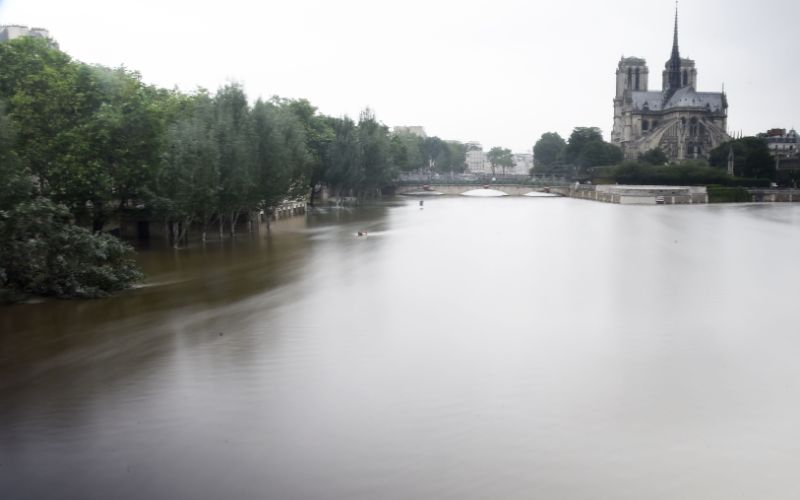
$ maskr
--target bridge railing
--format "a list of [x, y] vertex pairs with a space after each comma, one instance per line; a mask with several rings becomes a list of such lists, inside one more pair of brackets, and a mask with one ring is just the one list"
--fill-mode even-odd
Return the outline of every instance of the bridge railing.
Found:
[[493, 186], [532, 186], [536, 187], [545, 186], [569, 186], [571, 183], [562, 178], [536, 178], [514, 179], [497, 178], [493, 181], [490, 179], [481, 179], [471, 180], [455, 179], [451, 180], [445, 179], [418, 180], [402, 179], [395, 182], [396, 186], [414, 186], [427, 185], [434, 186], [438, 185], [459, 186], [482, 186], [486, 185]]

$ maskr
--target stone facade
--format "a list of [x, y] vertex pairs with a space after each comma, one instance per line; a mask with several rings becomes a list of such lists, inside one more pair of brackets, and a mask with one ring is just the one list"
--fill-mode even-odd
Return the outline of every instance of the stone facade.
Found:
[[398, 134], [408, 134], [423, 138], [428, 138], [423, 126], [394, 126], [393, 129], [393, 133]]
[[697, 69], [693, 60], [680, 57], [678, 46], [678, 26], [676, 13], [672, 53], [662, 73], [662, 90], [651, 91], [648, 87], [649, 71], [645, 59], [633, 57], [621, 58], [616, 73], [616, 94], [614, 100], [614, 122], [611, 137], [612, 142], [622, 148], [626, 159], [633, 160], [650, 149], [660, 148], [672, 162], [698, 158], [707, 158], [710, 151], [730, 138], [727, 134], [727, 98], [724, 92], [697, 92]]
[[474, 173], [485, 173], [491, 170], [487, 168], [485, 155], [481, 143], [473, 141], [466, 143], [467, 148], [466, 157], [467, 171]]
[[54, 48], [58, 48], [58, 44], [52, 39], [48, 30], [41, 28], [31, 28], [21, 25], [2, 25], [0, 28], [0, 43], [22, 37], [29, 37], [42, 38], [49, 41], [50, 45]]
[[793, 129], [787, 132], [785, 129], [771, 129], [764, 133], [758, 134], [758, 137], [762, 138], [767, 144], [772, 155], [777, 158], [797, 158], [800, 152], [800, 135]]

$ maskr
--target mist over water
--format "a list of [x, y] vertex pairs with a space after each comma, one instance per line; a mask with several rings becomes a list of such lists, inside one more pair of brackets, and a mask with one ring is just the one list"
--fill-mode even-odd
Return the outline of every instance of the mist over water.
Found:
[[800, 208], [796, 205], [618, 206], [561, 198], [435, 198], [392, 201], [352, 210], [333, 210], [277, 223], [272, 233], [180, 251], [146, 248], [139, 254], [149, 282], [135, 291], [105, 300], [48, 302], [0, 308], [0, 490], [2, 498], [387, 499], [661, 499], [798, 498], [800, 494], [800, 376], [797, 299]]

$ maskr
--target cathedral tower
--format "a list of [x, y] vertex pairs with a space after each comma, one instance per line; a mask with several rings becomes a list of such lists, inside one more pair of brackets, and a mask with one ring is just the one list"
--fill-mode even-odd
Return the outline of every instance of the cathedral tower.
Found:
[[626, 159], [634, 160], [647, 151], [658, 148], [672, 161], [706, 158], [712, 149], [728, 139], [726, 131], [728, 102], [724, 92], [697, 92], [697, 71], [693, 60], [681, 58], [678, 35], [678, 9], [676, 1], [671, 55], [663, 70], [662, 90], [649, 90], [648, 85], [648, 69], [644, 59], [628, 57], [620, 60], [616, 73], [616, 90], [614, 98], [614, 121], [611, 137], [612, 142], [622, 148]]

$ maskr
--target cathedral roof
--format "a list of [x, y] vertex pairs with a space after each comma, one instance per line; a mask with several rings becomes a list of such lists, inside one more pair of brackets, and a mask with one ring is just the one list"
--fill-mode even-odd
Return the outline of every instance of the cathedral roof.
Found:
[[660, 111], [662, 108], [663, 95], [661, 91], [633, 91], [631, 94], [634, 109], [638, 109], [640, 110], [647, 109], [651, 111]]
[[633, 108], [638, 110], [663, 111], [675, 108], [696, 108], [718, 112], [724, 110], [724, 97], [722, 93], [706, 92], [697, 92], [690, 86], [679, 88], [666, 103], [663, 103], [664, 94], [660, 91], [635, 91], [631, 93]]
[[721, 111], [723, 108], [723, 93], [696, 92], [692, 87], [684, 87], [677, 90], [667, 102], [664, 106], [664, 109], [677, 108], [705, 108], [714, 111]]

